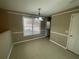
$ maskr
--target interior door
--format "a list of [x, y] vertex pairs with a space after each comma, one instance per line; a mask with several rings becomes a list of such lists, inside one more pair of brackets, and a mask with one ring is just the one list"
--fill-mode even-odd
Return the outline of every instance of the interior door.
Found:
[[69, 33], [68, 42], [68, 46], [67, 44], [68, 49], [75, 53], [79, 55], [79, 13], [75, 14], [73, 14], [71, 20]]

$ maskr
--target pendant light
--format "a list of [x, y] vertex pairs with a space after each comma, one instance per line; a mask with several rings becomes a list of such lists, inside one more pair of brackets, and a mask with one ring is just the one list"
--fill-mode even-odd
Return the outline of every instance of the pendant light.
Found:
[[43, 19], [40, 15], [40, 12], [41, 8], [38, 8], [38, 17], [35, 18], [36, 20], [43, 21]]

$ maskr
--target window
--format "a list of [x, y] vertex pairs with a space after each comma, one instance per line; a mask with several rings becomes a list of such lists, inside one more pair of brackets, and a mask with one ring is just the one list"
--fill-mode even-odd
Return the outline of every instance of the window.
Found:
[[33, 22], [33, 34], [40, 34], [40, 33], [41, 28], [40, 30], [41, 25], [40, 27], [41, 21], [34, 19]]
[[40, 34], [40, 30], [41, 26], [39, 25], [41, 25], [41, 21], [35, 19], [30, 17], [25, 17], [24, 15], [23, 20], [23, 28], [24, 36], [35, 35], [36, 34]]

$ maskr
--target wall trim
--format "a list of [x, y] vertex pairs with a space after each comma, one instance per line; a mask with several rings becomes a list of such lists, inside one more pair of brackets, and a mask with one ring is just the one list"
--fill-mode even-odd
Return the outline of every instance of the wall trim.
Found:
[[56, 32], [51, 31], [51, 33], [57, 34], [63, 36], [68, 37], [68, 35]]
[[13, 43], [14, 45], [20, 43], [26, 42], [38, 39], [46, 37], [47, 36], [41, 36], [43, 37], [39, 37], [31, 39], [20, 41], [19, 42], [15, 42]]
[[9, 59], [13, 48], [14, 46], [14, 45], [13, 43], [10, 49], [9, 53], [7, 57], [7, 59]]
[[7, 12], [10, 14], [20, 15], [24, 15], [23, 16], [28, 14], [19, 13], [10, 11]]
[[53, 17], [54, 16], [61, 15], [67, 13], [78, 11], [79, 11], [79, 9], [75, 9], [73, 10], [62, 12], [51, 16]]
[[52, 40], [50, 39], [49, 41], [65, 49], [67, 49], [67, 47], [65, 47]]
[[13, 34], [22, 34], [24, 32], [13, 32]]

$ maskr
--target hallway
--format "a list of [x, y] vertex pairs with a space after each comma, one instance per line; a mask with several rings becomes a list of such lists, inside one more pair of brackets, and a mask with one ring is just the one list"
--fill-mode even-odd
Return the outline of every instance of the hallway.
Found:
[[13, 49], [12, 53], [10, 57], [10, 59], [79, 59], [79, 56], [72, 53], [58, 46], [51, 42], [50, 42], [48, 38], [43, 38], [35, 40], [34, 40], [22, 43], [18, 44], [15, 45]]

